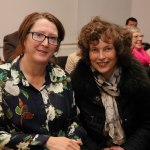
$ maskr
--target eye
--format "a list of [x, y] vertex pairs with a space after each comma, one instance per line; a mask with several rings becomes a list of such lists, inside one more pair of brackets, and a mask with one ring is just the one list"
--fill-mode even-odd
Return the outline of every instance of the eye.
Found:
[[135, 38], [139, 37], [137, 36], [137, 35], [133, 37]]
[[99, 51], [97, 49], [93, 47], [93, 48], [90, 49], [90, 51], [95, 52]]
[[139, 35], [139, 37], [143, 38], [145, 36], [143, 35]]
[[38, 38], [45, 36], [43, 34], [36, 32], [33, 34], [37, 37], [40, 37]]
[[114, 48], [110, 47], [106, 47], [105, 46], [104, 51], [110, 51]]
[[59, 39], [57, 37], [51, 36], [48, 38], [52, 41], [57, 41]]

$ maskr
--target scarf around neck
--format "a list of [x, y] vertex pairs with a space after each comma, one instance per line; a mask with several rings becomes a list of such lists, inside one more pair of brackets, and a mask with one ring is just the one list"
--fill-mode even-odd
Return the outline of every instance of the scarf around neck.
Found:
[[119, 114], [117, 105], [116, 101], [116, 97], [120, 96], [119, 95], [119, 91], [117, 88], [117, 86], [120, 80], [121, 69], [120, 68], [116, 68], [109, 80], [110, 81], [106, 81], [103, 76], [99, 73], [97, 74], [95, 69], [91, 66], [91, 69], [94, 75], [94, 78], [97, 85], [100, 90], [102, 102], [104, 106], [105, 110], [105, 118], [106, 116], [104, 130], [108, 134], [111, 139], [111, 142], [115, 144], [120, 145], [125, 142], [125, 135], [123, 129], [121, 125], [121, 120]]

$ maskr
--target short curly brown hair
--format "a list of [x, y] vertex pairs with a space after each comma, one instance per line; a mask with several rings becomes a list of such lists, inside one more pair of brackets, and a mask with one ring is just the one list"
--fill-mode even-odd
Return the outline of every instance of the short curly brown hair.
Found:
[[122, 66], [128, 64], [128, 61], [129, 63], [132, 57], [131, 50], [131, 48], [132, 34], [126, 29], [118, 25], [102, 20], [97, 16], [96, 16], [87, 24], [82, 28], [78, 39], [78, 46], [81, 50], [81, 57], [88, 63], [90, 63], [89, 57], [90, 43], [92, 41], [99, 41], [99, 39], [102, 39], [104, 42], [113, 44], [115, 48], [118, 60], [117, 63]]

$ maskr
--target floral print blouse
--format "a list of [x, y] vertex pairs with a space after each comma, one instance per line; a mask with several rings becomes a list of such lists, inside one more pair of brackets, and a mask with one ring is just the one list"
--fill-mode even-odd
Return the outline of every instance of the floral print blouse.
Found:
[[24, 150], [36, 149], [34, 150], [40, 149], [40, 150], [44, 149], [44, 145], [50, 136], [64, 136], [78, 140], [81, 140], [85, 133], [85, 131], [78, 125], [77, 120], [77, 116], [76, 107], [73, 98], [73, 93], [71, 88], [70, 77], [59, 66], [49, 63], [46, 70], [47, 72], [44, 85], [42, 86], [40, 90], [35, 89], [27, 80], [22, 72], [19, 67], [19, 62], [22, 57], [18, 57], [11, 63], [4, 64], [0, 65], [0, 149], [6, 147], [16, 149], [26, 149]]

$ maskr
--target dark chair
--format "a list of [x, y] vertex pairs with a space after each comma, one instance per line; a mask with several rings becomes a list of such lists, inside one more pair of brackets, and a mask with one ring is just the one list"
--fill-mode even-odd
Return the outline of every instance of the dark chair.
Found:
[[68, 56], [58, 56], [56, 59], [56, 63], [61, 67], [64, 69], [65, 69], [65, 67]]
[[142, 44], [144, 48], [144, 50], [146, 50], [150, 49], [150, 44], [148, 43], [142, 43]]

